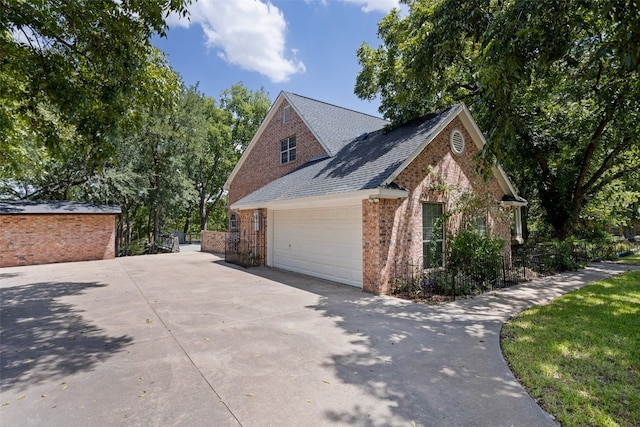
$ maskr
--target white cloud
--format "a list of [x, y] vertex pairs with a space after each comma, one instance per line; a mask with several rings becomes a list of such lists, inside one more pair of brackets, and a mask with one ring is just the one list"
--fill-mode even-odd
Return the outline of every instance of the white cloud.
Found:
[[287, 52], [286, 45], [286, 34], [287, 26], [284, 16], [280, 10], [269, 2], [264, 3], [260, 0], [234, 0], [230, 1], [208, 0], [199, 0], [190, 4], [190, 20], [173, 16], [169, 17], [169, 24], [188, 27], [192, 24], [201, 25], [205, 33], [207, 46], [217, 50], [218, 55], [226, 61], [247, 70], [261, 73], [275, 83], [287, 81], [293, 74], [305, 72], [306, 68], [303, 62], [296, 59], [294, 50]]
[[361, 6], [362, 11], [366, 13], [375, 11], [378, 12], [388, 13], [395, 7], [400, 7], [399, 0], [342, 0], [342, 1], [359, 5]]

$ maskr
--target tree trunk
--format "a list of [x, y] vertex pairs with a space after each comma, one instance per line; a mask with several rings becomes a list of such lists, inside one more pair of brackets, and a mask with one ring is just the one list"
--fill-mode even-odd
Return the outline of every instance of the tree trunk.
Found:
[[522, 237], [525, 242], [527, 242], [529, 237], [528, 221], [529, 217], [529, 207], [524, 205], [521, 209], [522, 234]]
[[160, 235], [160, 208], [159, 203], [158, 203], [155, 208], [153, 222], [154, 220], [153, 229], [153, 238], [154, 242], [158, 240]]
[[121, 214], [117, 218], [116, 232], [115, 243], [115, 253], [116, 257], [120, 255], [120, 250], [123, 246], [123, 219], [126, 214], [124, 208]]
[[564, 240], [573, 235], [582, 206], [582, 202], [573, 200], [570, 204], [566, 202], [567, 198], [560, 195], [557, 189], [553, 189], [548, 191], [540, 191], [542, 206], [545, 211], [548, 223], [553, 227], [556, 239]]
[[159, 171], [158, 160], [153, 162], [157, 165], [154, 168], [154, 181], [156, 193], [154, 210], [154, 214], [153, 235], [154, 242], [159, 240], [161, 229], [161, 208], [162, 204], [161, 191], [161, 179]]
[[203, 230], [207, 230], [207, 225], [209, 213], [206, 208], [205, 203], [201, 202], [200, 205], [200, 229]]

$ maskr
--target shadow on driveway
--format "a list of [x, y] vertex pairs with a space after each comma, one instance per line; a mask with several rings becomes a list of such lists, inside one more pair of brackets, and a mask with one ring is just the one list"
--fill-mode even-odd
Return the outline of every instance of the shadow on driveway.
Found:
[[113, 337], [108, 336], [99, 328], [84, 319], [82, 313], [71, 304], [60, 301], [65, 297], [82, 294], [92, 289], [106, 286], [96, 282], [44, 282], [0, 289], [0, 341], [2, 345], [2, 356], [0, 362], [0, 387], [4, 392], [13, 389], [22, 390], [27, 386], [44, 380], [61, 378], [79, 371], [87, 371], [132, 343], [132, 338], [127, 336]]
[[[502, 323], [527, 303], [514, 298], [490, 295], [440, 306], [431, 306], [393, 298], [362, 293], [360, 289], [268, 268], [251, 268], [248, 272], [319, 296], [318, 304], [307, 307], [332, 320], [348, 339], [349, 345], [329, 355], [323, 367], [333, 370], [342, 383], [355, 386], [372, 399], [351, 402], [351, 409], [327, 409], [324, 414], [325, 422], [372, 427], [412, 423], [421, 425], [555, 425], [551, 418], [540, 409], [519, 384], [508, 368], [500, 352], [499, 336]], [[379, 412], [371, 402], [378, 402], [378, 408], [387, 407]], [[544, 287], [540, 292], [546, 294]]]

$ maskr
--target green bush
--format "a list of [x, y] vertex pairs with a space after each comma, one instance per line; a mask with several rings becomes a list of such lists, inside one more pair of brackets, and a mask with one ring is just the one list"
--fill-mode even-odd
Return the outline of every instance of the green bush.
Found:
[[447, 263], [450, 269], [472, 277], [474, 282], [480, 287], [487, 287], [497, 280], [500, 274], [502, 251], [505, 244], [503, 239], [492, 237], [470, 230], [462, 230], [449, 241]]
[[123, 246], [119, 248], [119, 252], [117, 256], [123, 256], [140, 255], [144, 253], [147, 240], [145, 239], [132, 240], [129, 246]]

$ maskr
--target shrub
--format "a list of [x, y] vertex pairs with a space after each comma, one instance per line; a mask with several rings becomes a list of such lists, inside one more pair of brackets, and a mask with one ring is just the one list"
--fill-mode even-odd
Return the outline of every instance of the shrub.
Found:
[[449, 241], [447, 263], [450, 269], [471, 277], [473, 282], [480, 288], [485, 288], [490, 287], [495, 283], [499, 276], [502, 263], [502, 250], [505, 243], [503, 239], [492, 237], [470, 230], [462, 230]]

